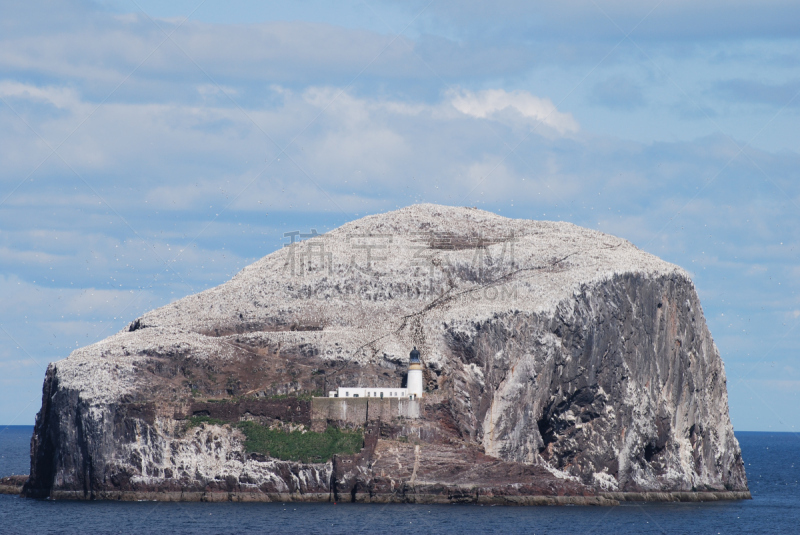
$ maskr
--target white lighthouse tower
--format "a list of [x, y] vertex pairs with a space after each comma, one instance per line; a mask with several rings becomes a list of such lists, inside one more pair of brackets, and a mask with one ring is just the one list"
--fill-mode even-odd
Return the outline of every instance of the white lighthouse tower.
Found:
[[423, 393], [423, 377], [422, 366], [420, 360], [420, 352], [414, 347], [410, 354], [410, 359], [407, 380], [407, 394], [413, 399], [418, 399], [422, 397]]

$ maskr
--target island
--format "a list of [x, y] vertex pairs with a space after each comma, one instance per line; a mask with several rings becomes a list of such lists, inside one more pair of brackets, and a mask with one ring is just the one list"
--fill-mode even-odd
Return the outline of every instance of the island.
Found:
[[292, 243], [248, 266], [224, 284], [144, 314], [120, 332], [48, 366], [31, 445], [31, 471], [21, 493], [31, 498], [196, 501], [290, 501], [610, 505], [625, 500], [687, 501], [749, 499], [745, 469], [729, 417], [724, 365], [708, 329], [694, 284], [685, 270], [642, 251], [624, 239], [566, 223], [507, 218], [474, 208], [422, 204], [359, 219], [323, 234], [303, 229], [287, 234]]

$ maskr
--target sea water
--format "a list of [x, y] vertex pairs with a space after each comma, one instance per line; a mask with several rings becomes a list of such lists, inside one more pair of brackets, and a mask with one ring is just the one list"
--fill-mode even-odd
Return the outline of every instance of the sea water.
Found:
[[[0, 495], [0, 533], [153, 533], [182, 534], [271, 533], [368, 534], [385, 535], [426, 533], [491, 534], [532, 533], [536, 534], [643, 533], [729, 534], [734, 533], [800, 533], [800, 434], [738, 432], [753, 499], [744, 501], [695, 503], [625, 503], [616, 507], [546, 506], [540, 507], [519, 507], [460, 505], [419, 505], [403, 504], [381, 505], [339, 503], [246, 503], [83, 502], [22, 499], [16, 496]], [[31, 426], [0, 427], [0, 476], [28, 473]]]

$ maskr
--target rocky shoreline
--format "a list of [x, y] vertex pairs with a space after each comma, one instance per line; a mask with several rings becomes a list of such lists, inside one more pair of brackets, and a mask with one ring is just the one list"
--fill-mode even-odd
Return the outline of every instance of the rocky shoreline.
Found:
[[21, 494], [24, 483], [28, 480], [29, 476], [25, 475], [15, 475], [0, 478], [0, 494]]
[[[342, 502], [366, 503], [463, 504], [517, 506], [542, 506], [565, 505], [598, 506], [615, 506], [623, 502], [698, 502], [729, 501], [753, 499], [749, 491], [738, 492], [730, 491], [706, 492], [647, 492], [601, 493], [596, 496], [503, 495], [480, 493], [486, 489], [463, 488], [449, 489], [449, 493], [432, 493], [418, 492], [414, 489], [406, 489], [402, 492], [388, 495], [374, 495], [359, 493]], [[130, 501], [266, 503], [277, 502], [338, 502], [333, 493], [310, 493], [302, 494], [246, 492], [110, 491], [96, 493], [93, 500]], [[0, 494], [20, 495], [27, 476], [0, 479]], [[84, 492], [60, 491], [52, 494], [48, 499], [59, 500], [87, 500]]]

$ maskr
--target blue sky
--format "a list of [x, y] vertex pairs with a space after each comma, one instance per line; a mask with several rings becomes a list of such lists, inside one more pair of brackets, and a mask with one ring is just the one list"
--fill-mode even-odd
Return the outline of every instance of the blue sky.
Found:
[[568, 221], [621, 236], [692, 273], [711, 329], [726, 365], [732, 419], [736, 430], [800, 430], [797, 408], [800, 389], [800, 182], [800, 3], [785, 1], [690, 1], [570, 0], [562, 2], [256, 2], [116, 1], [4, 2], [0, 6], [0, 318], [0, 424], [31, 424], [40, 405], [45, 364], [113, 333], [147, 310], [224, 282], [244, 266], [282, 246], [285, 230], [329, 229], [356, 218], [421, 201], [475, 206], [511, 217]]

